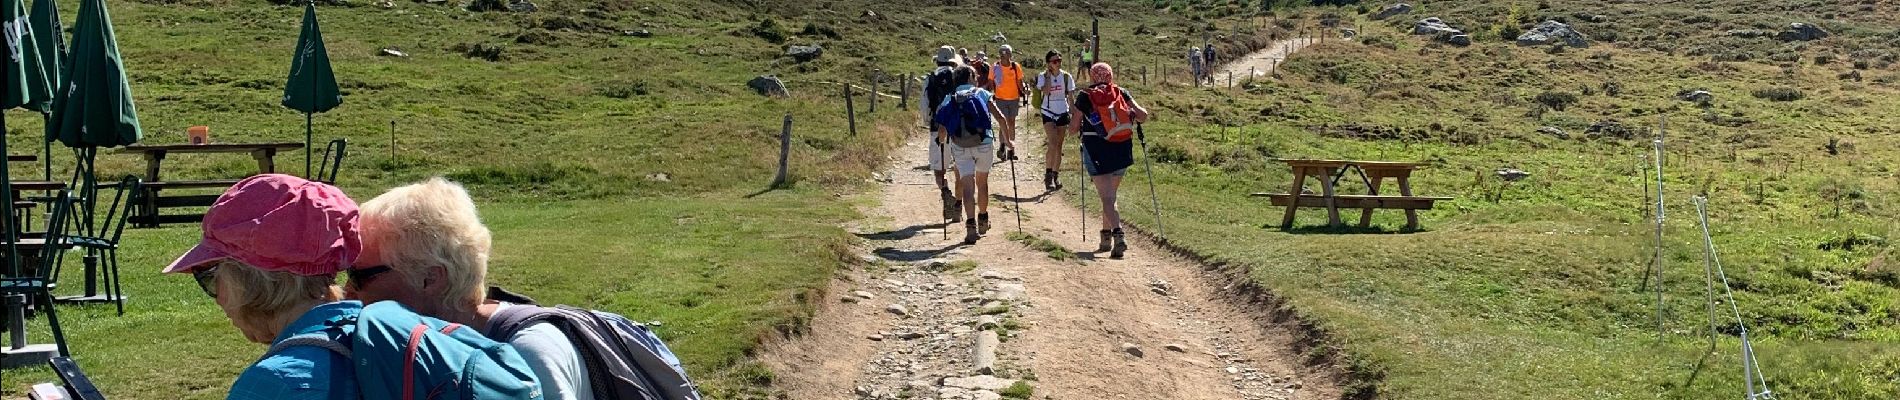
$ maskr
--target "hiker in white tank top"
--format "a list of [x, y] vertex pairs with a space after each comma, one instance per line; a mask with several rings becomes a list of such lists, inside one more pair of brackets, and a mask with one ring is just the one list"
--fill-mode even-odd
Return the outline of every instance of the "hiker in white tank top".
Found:
[[1045, 190], [1052, 191], [1061, 189], [1059, 173], [1062, 163], [1064, 133], [1072, 121], [1071, 102], [1076, 86], [1073, 75], [1061, 69], [1062, 54], [1052, 50], [1045, 55], [1046, 70], [1036, 76], [1036, 90], [1041, 101], [1037, 104], [1043, 123], [1046, 143], [1045, 152], [1045, 175], [1044, 180]]

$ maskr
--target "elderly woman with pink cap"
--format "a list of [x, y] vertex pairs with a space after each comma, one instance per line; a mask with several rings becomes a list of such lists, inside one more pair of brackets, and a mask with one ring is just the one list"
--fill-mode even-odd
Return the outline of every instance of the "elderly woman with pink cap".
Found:
[[[355, 318], [364, 308], [359, 302], [342, 300], [342, 293], [336, 283], [336, 274], [347, 270], [362, 250], [358, 232], [359, 213], [356, 203], [333, 186], [287, 175], [269, 174], [244, 179], [222, 194], [204, 216], [202, 241], [162, 271], [166, 273], [192, 273], [205, 294], [212, 297], [248, 341], [271, 345], [296, 335], [322, 332], [331, 322]], [[262, 358], [241, 373], [231, 388], [228, 399], [358, 399], [358, 386], [347, 358], [319, 347], [290, 347]]]
[[1092, 81], [1090, 86], [1076, 95], [1074, 108], [1082, 118], [1070, 126], [1071, 134], [1079, 134], [1081, 138], [1081, 161], [1099, 195], [1102, 206], [1101, 242], [1097, 252], [1110, 252], [1110, 258], [1121, 258], [1127, 250], [1116, 200], [1119, 187], [1128, 167], [1132, 166], [1134, 141], [1130, 139], [1137, 134], [1135, 127], [1149, 118], [1149, 112], [1133, 100], [1127, 91], [1114, 84], [1114, 70], [1106, 62], [1095, 62], [1087, 68]]

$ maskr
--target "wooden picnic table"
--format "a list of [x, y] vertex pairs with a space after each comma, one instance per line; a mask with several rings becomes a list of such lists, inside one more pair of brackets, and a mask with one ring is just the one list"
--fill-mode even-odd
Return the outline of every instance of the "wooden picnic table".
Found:
[[165, 222], [181, 223], [194, 222], [202, 220], [202, 214], [159, 216], [160, 208], [185, 207], [203, 207], [211, 205], [216, 200], [217, 195], [178, 196], [162, 197], [161, 191], [167, 189], [200, 188], [227, 188], [242, 179], [179, 180], [167, 181], [163, 179], [162, 170], [163, 162], [169, 154], [184, 153], [249, 153], [258, 163], [258, 174], [275, 173], [274, 156], [283, 151], [303, 148], [305, 144], [294, 142], [275, 142], [271, 143], [226, 143], [204, 144], [134, 145], [122, 147], [121, 152], [141, 154], [147, 162], [147, 171], [141, 186], [140, 202], [130, 220], [135, 226], [156, 227]]
[[[1416, 230], [1419, 226], [1416, 210], [1431, 209], [1435, 201], [1450, 200], [1450, 197], [1426, 197], [1414, 195], [1409, 180], [1413, 171], [1428, 164], [1408, 162], [1345, 160], [1281, 159], [1293, 170], [1294, 178], [1289, 193], [1253, 193], [1254, 197], [1270, 197], [1273, 205], [1286, 207], [1281, 225], [1282, 229], [1291, 229], [1298, 207], [1326, 207], [1330, 226], [1342, 226], [1339, 208], [1361, 208], [1359, 227], [1370, 227], [1371, 213], [1374, 209], [1399, 209], [1405, 211], [1407, 218], [1405, 229]], [[1369, 193], [1363, 195], [1338, 194], [1335, 186], [1347, 168], [1360, 170]], [[1398, 196], [1380, 195], [1381, 184], [1388, 178], [1395, 179], [1400, 191]], [[1304, 194], [1304, 182], [1310, 175], [1321, 182], [1322, 192], [1317, 195]]]

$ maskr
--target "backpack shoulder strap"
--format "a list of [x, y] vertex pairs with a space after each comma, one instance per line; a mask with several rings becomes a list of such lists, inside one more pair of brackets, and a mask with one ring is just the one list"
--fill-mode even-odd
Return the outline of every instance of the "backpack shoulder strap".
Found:
[[499, 342], [506, 342], [519, 331], [535, 323], [553, 318], [559, 317], [557, 309], [532, 305], [517, 304], [498, 311], [490, 317], [485, 336]]
[[327, 335], [322, 333], [308, 333], [290, 337], [274, 344], [264, 353], [264, 358], [290, 348], [302, 346], [315, 347], [333, 352], [347, 359], [353, 359], [353, 353], [347, 345], [331, 338]]

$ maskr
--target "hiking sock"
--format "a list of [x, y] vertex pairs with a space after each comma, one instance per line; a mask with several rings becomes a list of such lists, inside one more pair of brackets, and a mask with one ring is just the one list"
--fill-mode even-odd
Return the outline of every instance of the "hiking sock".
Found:
[[976, 221], [965, 221], [966, 234], [964, 239], [963, 244], [968, 245], [972, 245], [976, 244], [980, 237], [978, 232]]
[[988, 212], [978, 213], [978, 219], [979, 233], [986, 234], [991, 227], [990, 218]]
[[1118, 228], [1112, 231], [1113, 245], [1110, 257], [1116, 259], [1122, 258], [1128, 247], [1125, 242], [1124, 237], [1124, 233], [1122, 229]]
[[1112, 231], [1108, 230], [1102, 230], [1100, 233], [1100, 244], [1096, 251], [1097, 252], [1106, 252], [1112, 250]]

